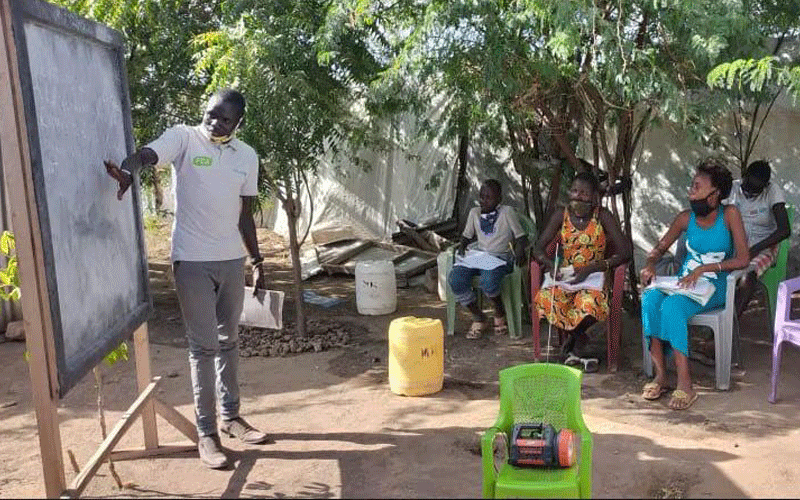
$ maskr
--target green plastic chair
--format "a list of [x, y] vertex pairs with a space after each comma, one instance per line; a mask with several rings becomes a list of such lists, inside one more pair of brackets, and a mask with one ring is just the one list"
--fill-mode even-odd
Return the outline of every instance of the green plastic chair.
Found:
[[[506, 313], [506, 318], [510, 337], [515, 339], [522, 338], [522, 308], [524, 304], [523, 297], [522, 280], [523, 272], [515, 263], [513, 271], [503, 278], [501, 295]], [[456, 306], [455, 296], [448, 282], [446, 286], [447, 310], [447, 335], [453, 335], [455, 326]], [[536, 230], [533, 221], [526, 216], [518, 215], [520, 224], [528, 237], [528, 245], [535, 238]], [[445, 265], [446, 271], [443, 275], [448, 276], [453, 265], [455, 253], [459, 245], [455, 245], [446, 250]], [[483, 293], [477, 292], [478, 304], [482, 307]], [[478, 289], [478, 277], [473, 280], [473, 288]]]
[[[778, 253], [775, 261], [771, 267], [761, 276], [760, 280], [766, 289], [768, 297], [770, 316], [773, 323], [775, 318], [776, 300], [778, 286], [780, 282], [786, 279], [786, 266], [789, 247], [791, 236], [780, 242]], [[793, 220], [794, 207], [787, 204], [786, 207], [790, 228]]]
[[[483, 498], [591, 498], [592, 488], [592, 457], [593, 443], [592, 436], [584, 422], [581, 411], [581, 386], [582, 372], [566, 365], [546, 363], [535, 363], [516, 366], [500, 371], [500, 408], [497, 420], [493, 426], [484, 433], [481, 443], [483, 478]], [[579, 446], [577, 463], [569, 468], [529, 468], [515, 467], [507, 463], [508, 450], [507, 443], [515, 423], [540, 422], [551, 424], [558, 430], [568, 428], [578, 435]], [[498, 435], [505, 438], [506, 458], [498, 469], [495, 465], [494, 443]]]

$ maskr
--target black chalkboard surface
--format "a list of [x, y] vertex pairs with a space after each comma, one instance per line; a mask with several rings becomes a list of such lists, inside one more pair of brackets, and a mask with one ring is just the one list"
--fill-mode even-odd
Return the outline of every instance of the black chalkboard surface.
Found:
[[120, 202], [116, 198], [116, 184], [106, 173], [102, 160], [109, 159], [119, 162], [134, 149], [124, 59], [124, 41], [120, 33], [40, 0], [16, 0], [12, 2], [14, 37], [17, 49], [34, 184], [40, 227], [56, 355], [60, 396], [64, 396], [80, 379], [146, 320], [152, 309], [147, 280], [147, 263], [142, 227], [138, 183]]

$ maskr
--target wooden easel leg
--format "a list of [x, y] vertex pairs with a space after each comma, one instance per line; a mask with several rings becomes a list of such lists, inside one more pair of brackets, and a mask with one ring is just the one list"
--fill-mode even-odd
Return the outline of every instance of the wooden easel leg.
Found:
[[10, 3], [6, 0], [0, 0], [0, 114], [3, 118], [3, 125], [0, 129], [0, 142], [2, 149], [2, 169], [12, 208], [12, 224], [16, 239], [22, 294], [21, 298], [27, 347], [30, 354], [29, 365], [43, 470], [46, 496], [51, 498], [60, 496], [65, 489], [65, 478], [58, 418], [57, 414], [58, 388], [55, 367], [55, 357], [52, 338], [46, 338], [49, 315], [42, 305], [48, 303], [46, 297], [42, 297], [39, 282], [43, 281], [41, 248], [37, 247], [36, 236], [39, 230], [35, 199], [30, 174], [29, 157], [26, 128], [13, 35]]
[[[136, 329], [133, 335], [134, 342], [137, 383], [138, 392], [142, 393], [151, 381], [151, 373], [148, 330], [146, 322]], [[153, 450], [158, 448], [158, 435], [155, 408], [151, 398], [145, 404], [141, 414], [144, 436], [144, 444], [146, 450]]]
[[[29, 365], [32, 385], [32, 392], [35, 409], [43, 470], [46, 496], [52, 498], [60, 496], [66, 488], [66, 484], [57, 411], [57, 398], [51, 394], [43, 340], [40, 336], [41, 329], [37, 335], [32, 335], [29, 329], [26, 333], [26, 344], [30, 353]], [[26, 328], [31, 322], [25, 321]]]
[[154, 394], [162, 377], [155, 377], [141, 393], [128, 410], [127, 410], [95, 452], [83, 470], [76, 476], [66, 494], [71, 497], [76, 497], [80, 495], [101, 465], [111, 453], [113, 448], [141, 413]]

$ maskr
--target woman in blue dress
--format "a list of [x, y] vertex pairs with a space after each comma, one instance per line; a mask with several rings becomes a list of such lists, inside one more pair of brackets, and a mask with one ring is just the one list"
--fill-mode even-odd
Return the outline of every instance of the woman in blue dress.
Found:
[[688, 409], [697, 398], [697, 393], [693, 390], [689, 368], [688, 320], [696, 314], [724, 306], [728, 271], [745, 268], [749, 262], [749, 254], [740, 212], [734, 205], [721, 205], [721, 201], [729, 195], [732, 185], [732, 176], [722, 162], [714, 158], [701, 161], [688, 192], [691, 209], [679, 213], [669, 229], [649, 255], [641, 274], [642, 284], [647, 285], [655, 276], [654, 264], [685, 230], [687, 254], [680, 272], [679, 286], [692, 289], [699, 280], [708, 280], [715, 288], [714, 293], [705, 305], [684, 295], [668, 295], [657, 289], [647, 290], [642, 296], [642, 327], [650, 348], [650, 352], [655, 370], [655, 379], [644, 386], [642, 398], [654, 401], [667, 391], [667, 382], [664, 351], [666, 347], [673, 349], [678, 378], [677, 385], [668, 406], [675, 410]]

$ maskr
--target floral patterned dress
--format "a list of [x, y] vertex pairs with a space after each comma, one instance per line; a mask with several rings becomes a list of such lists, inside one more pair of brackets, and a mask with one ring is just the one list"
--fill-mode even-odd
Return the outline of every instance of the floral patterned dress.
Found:
[[[533, 304], [537, 308], [540, 317], [545, 317], [552, 326], [565, 330], [574, 330], [586, 316], [592, 316], [599, 321], [606, 320], [608, 313], [607, 291], [603, 290], [581, 290], [573, 292], [565, 291], [559, 287], [538, 290]], [[564, 258], [561, 267], [571, 265], [576, 269], [605, 258], [606, 236], [598, 217], [599, 209], [595, 210], [585, 230], [578, 230], [571, 222], [566, 209], [560, 235]]]

